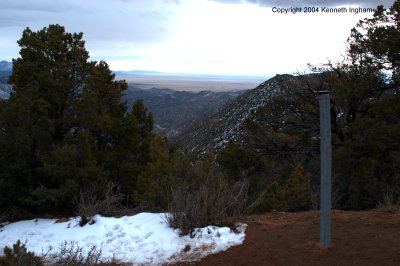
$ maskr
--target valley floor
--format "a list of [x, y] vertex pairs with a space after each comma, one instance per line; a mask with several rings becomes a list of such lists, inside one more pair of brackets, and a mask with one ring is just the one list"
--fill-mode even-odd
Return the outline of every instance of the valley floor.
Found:
[[251, 216], [245, 221], [248, 225], [244, 244], [230, 248], [224, 252], [208, 256], [200, 262], [183, 264], [179, 265], [316, 265], [400, 265], [400, 209], [378, 210], [359, 212], [333, 211], [332, 232], [332, 247], [322, 249], [319, 245], [319, 212], [285, 213], [272, 213]]

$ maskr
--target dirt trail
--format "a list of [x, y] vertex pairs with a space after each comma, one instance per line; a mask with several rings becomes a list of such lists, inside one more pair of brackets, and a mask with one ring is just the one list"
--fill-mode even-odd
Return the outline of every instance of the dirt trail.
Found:
[[319, 245], [319, 212], [285, 213], [271, 213], [260, 215], [254, 215], [247, 218], [248, 227], [244, 244], [230, 249], [224, 252], [206, 257], [200, 262], [187, 263], [182, 265], [218, 265], [222, 266], [229, 265], [400, 265], [400, 209], [388, 211], [378, 210], [359, 212], [332, 211], [332, 247], [322, 249]]

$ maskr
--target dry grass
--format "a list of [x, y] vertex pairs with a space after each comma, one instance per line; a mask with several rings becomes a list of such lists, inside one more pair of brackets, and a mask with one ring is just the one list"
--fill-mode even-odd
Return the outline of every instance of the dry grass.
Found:
[[112, 183], [108, 183], [105, 192], [101, 198], [97, 189], [92, 187], [81, 190], [79, 195], [75, 200], [77, 208], [76, 214], [81, 218], [80, 223], [81, 227], [88, 223], [94, 223], [93, 216], [97, 214], [107, 215], [108, 216], [113, 214], [116, 210], [120, 204], [122, 198], [122, 194], [118, 193], [118, 187]]
[[399, 205], [397, 204], [393, 201], [391, 196], [387, 193], [385, 193], [384, 197], [383, 195], [383, 200], [378, 204], [377, 209], [377, 210], [387, 212], [394, 212], [399, 209]]

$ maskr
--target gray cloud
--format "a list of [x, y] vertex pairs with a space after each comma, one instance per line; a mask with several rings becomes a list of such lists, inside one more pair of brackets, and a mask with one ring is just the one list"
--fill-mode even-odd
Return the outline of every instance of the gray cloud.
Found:
[[51, 12], [63, 12], [70, 9], [74, 7], [71, 1], [60, 1], [38, 0], [34, 1], [20, 0], [15, 0], [11, 1], [0, 1], [0, 10], [2, 10], [2, 13], [17, 11], [22, 11]]
[[379, 1], [373, 0], [356, 0], [352, 1], [346, 0], [333, 0], [329, 1], [317, 0], [210, 0], [215, 2], [227, 3], [240, 4], [245, 3], [256, 4], [262, 6], [294, 6], [299, 5], [322, 6], [334, 6], [350, 4], [357, 5], [361, 7], [369, 7], [374, 8], [380, 5], [384, 5], [385, 7], [389, 7], [393, 4], [394, 0], [383, 0]]
[[175, 37], [175, 31], [180, 20], [180, 2], [176, 0], [96, 0], [65, 0], [61, 1], [47, 0], [0, 0], [0, 42], [1, 60], [10, 60], [18, 55], [19, 48], [16, 41], [21, 38], [22, 31], [27, 27], [35, 31], [52, 24], [59, 24], [65, 26], [67, 32], [83, 32], [87, 47], [96, 61], [98, 57], [110, 58], [114, 56], [129, 54], [131, 50], [136, 51], [154, 45], [168, 41]]
[[144, 43], [161, 41], [169, 38], [167, 28], [175, 27], [175, 7], [180, 3], [176, 1], [160, 1], [152, 0], [148, 1], [122, 0], [117, 1], [107, 0], [66, 0], [62, 1], [46, 0], [0, 0], [0, 7], [1, 12], [0, 21], [0, 35], [6, 34], [12, 31], [18, 31], [19, 36], [22, 32], [23, 28], [28, 27], [37, 30], [49, 25], [58, 23], [66, 27], [68, 31], [74, 31], [88, 33], [88, 37], [93, 40], [102, 41], [112, 40]]

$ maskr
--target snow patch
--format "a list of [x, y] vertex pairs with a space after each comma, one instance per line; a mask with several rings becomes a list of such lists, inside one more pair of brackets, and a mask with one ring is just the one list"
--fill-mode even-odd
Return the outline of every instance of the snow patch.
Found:
[[245, 238], [246, 224], [239, 224], [237, 234], [229, 228], [211, 226], [195, 229], [191, 235], [179, 236], [179, 230], [170, 228], [165, 219], [165, 214], [141, 213], [133, 216], [126, 216], [119, 218], [95, 216], [96, 223], [79, 227], [79, 217], [72, 218], [68, 221], [56, 223], [56, 219], [41, 219], [29, 220], [12, 223], [0, 228], [0, 255], [4, 255], [1, 247], [10, 246], [19, 240], [26, 245], [28, 250], [40, 255], [49, 251], [49, 255], [59, 252], [59, 248], [65, 243], [69, 245], [77, 245], [83, 249], [85, 255], [93, 245], [102, 250], [101, 260], [106, 261], [114, 258], [122, 262], [141, 264], [151, 264], [155, 265], [190, 260], [197, 260], [209, 254], [220, 252], [233, 246], [242, 244]]

